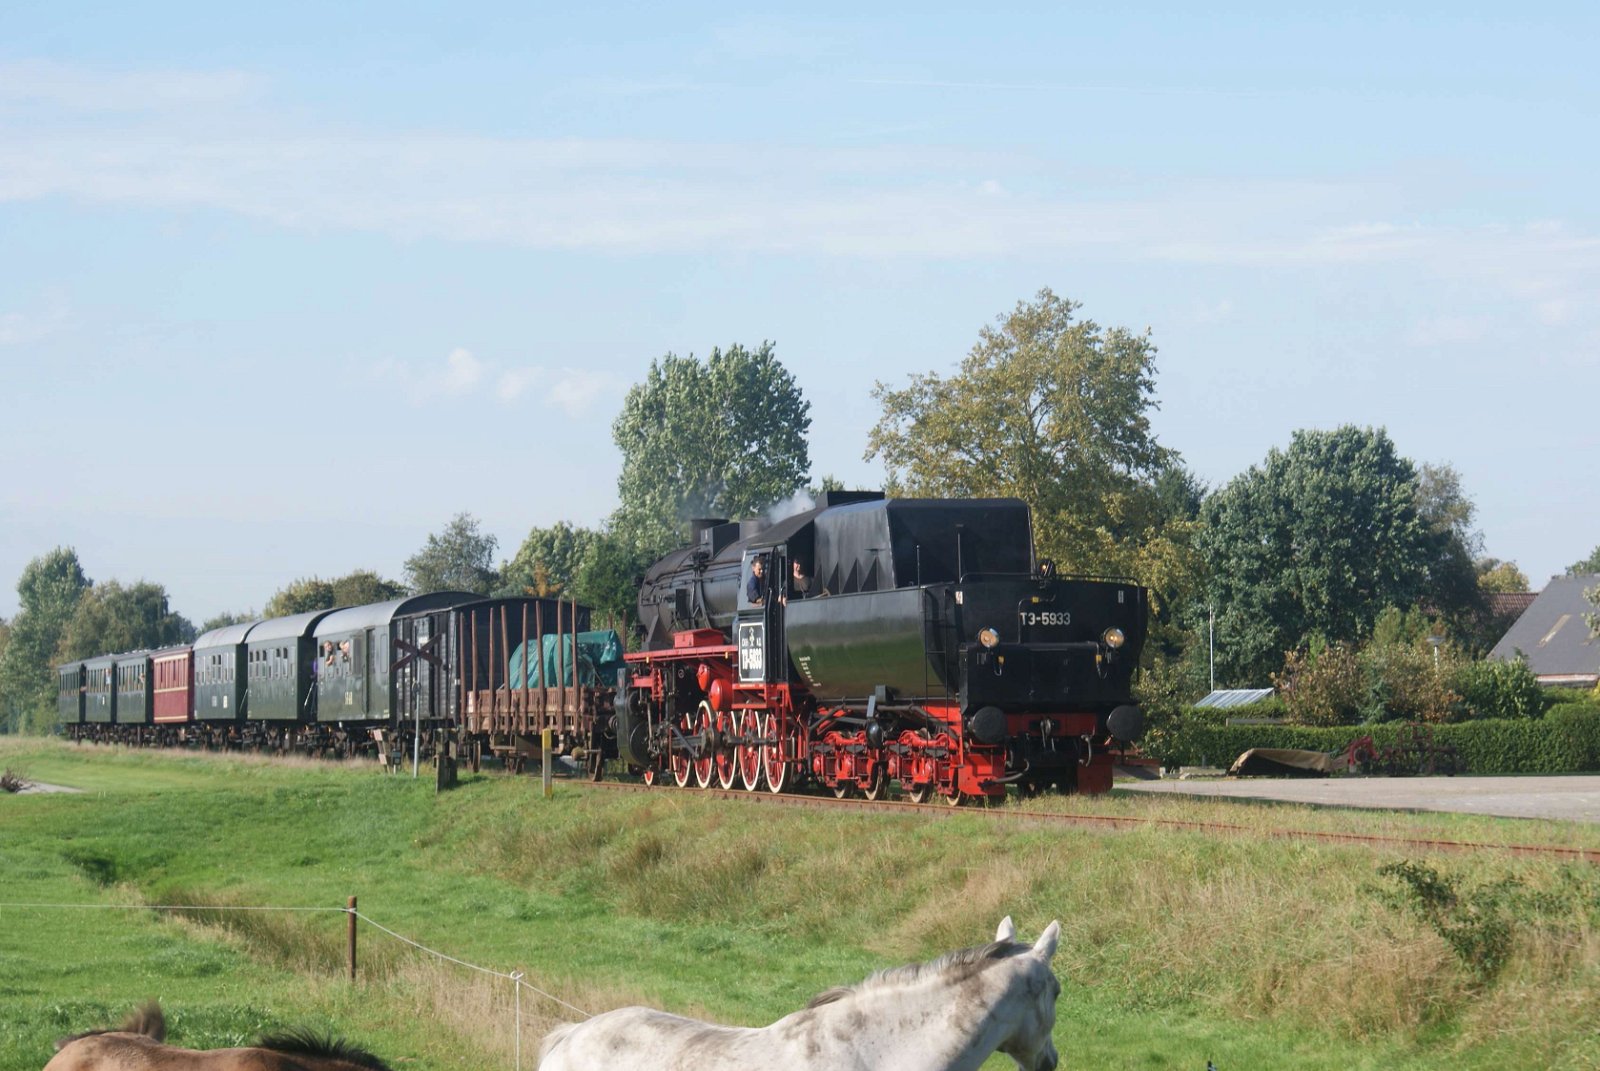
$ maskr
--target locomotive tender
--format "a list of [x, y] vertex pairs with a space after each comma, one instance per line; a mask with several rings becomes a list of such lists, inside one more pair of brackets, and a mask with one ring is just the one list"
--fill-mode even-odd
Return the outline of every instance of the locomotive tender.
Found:
[[1144, 717], [1131, 700], [1131, 679], [1147, 634], [1147, 591], [1128, 580], [1059, 576], [1051, 562], [1035, 560], [1029, 510], [1019, 499], [888, 499], [879, 492], [834, 492], [823, 493], [813, 508], [776, 522], [696, 520], [689, 544], [657, 561], [640, 581], [636, 633], [642, 649], [622, 657], [615, 632], [590, 632], [590, 610], [568, 601], [441, 592], [229, 626], [203, 634], [193, 645], [93, 658], [60, 666], [60, 721], [73, 739], [387, 755], [391, 762], [435, 751], [472, 762], [491, 752], [518, 770], [550, 729], [557, 752], [583, 757], [594, 778], [617, 756], [648, 781], [779, 792], [810, 779], [838, 794], [882, 798], [896, 781], [914, 801], [1001, 798], [1009, 788], [1094, 793], [1110, 789], [1115, 749], [1139, 739]]
[[1010, 784], [1027, 794], [1049, 787], [1088, 794], [1110, 789], [1114, 746], [1139, 739], [1144, 717], [1130, 699], [1132, 676], [1147, 633], [1147, 591], [1128, 580], [1060, 577], [1049, 561], [1035, 561], [1029, 510], [1016, 499], [891, 500], [876, 492], [826, 492], [813, 509], [777, 522], [696, 520], [691, 543], [654, 564], [642, 580], [638, 603], [645, 650], [628, 656], [617, 713], [618, 748], [648, 779], [781, 791], [798, 776], [809, 776], [842, 797], [856, 791], [876, 800], [897, 780], [913, 800], [1002, 797]]

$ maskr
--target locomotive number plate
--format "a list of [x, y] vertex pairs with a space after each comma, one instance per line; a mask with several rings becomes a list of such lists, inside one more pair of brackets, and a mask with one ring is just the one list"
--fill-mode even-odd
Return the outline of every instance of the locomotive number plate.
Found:
[[1054, 627], [1067, 626], [1071, 624], [1071, 613], [1063, 611], [1019, 611], [1020, 624], [1025, 627]]
[[739, 673], [741, 682], [756, 682], [763, 681], [765, 677], [765, 634], [764, 623], [758, 622], [738, 624], [738, 643]]

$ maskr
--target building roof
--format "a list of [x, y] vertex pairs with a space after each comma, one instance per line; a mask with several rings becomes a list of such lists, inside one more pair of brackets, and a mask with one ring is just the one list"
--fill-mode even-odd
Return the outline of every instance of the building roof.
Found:
[[1487, 599], [1489, 612], [1494, 616], [1514, 619], [1521, 616], [1533, 603], [1537, 599], [1538, 592], [1495, 592], [1488, 594]]
[[1230, 708], [1244, 706], [1266, 699], [1274, 694], [1274, 688], [1265, 688], [1261, 689], [1226, 689], [1213, 691], [1194, 705], [1197, 707]]
[[1522, 655], [1537, 677], [1544, 681], [1582, 684], [1600, 678], [1600, 639], [1593, 636], [1587, 620], [1588, 615], [1600, 614], [1600, 607], [1588, 600], [1586, 592], [1600, 588], [1600, 574], [1554, 577], [1490, 653], [1491, 658], [1510, 660]]

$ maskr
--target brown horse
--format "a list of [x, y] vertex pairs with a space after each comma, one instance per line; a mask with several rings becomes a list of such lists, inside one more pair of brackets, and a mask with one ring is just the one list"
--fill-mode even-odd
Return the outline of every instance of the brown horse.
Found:
[[210, 1050], [194, 1050], [165, 1045], [165, 1018], [154, 1001], [135, 1011], [122, 1026], [114, 1030], [98, 1030], [59, 1039], [56, 1054], [47, 1064], [44, 1071], [391, 1071], [382, 1060], [350, 1043], [301, 1030], [261, 1037], [256, 1046]]

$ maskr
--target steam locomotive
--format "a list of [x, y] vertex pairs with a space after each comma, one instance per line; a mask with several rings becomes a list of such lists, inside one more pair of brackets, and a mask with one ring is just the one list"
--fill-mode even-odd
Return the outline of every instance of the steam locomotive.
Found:
[[655, 563], [642, 579], [637, 603], [644, 650], [626, 656], [616, 703], [615, 732], [619, 754], [648, 780], [779, 792], [806, 776], [841, 796], [883, 797], [896, 781], [913, 801], [1002, 798], [1009, 788], [1094, 793], [1110, 789], [1115, 748], [1140, 738], [1144, 716], [1130, 700], [1131, 680], [1147, 632], [1148, 591], [1129, 581], [1061, 576], [1049, 560], [1035, 560], [1029, 510], [1016, 499], [888, 499], [878, 492], [826, 492], [812, 509], [779, 521], [695, 520], [690, 544]]
[[837, 490], [783, 520], [696, 520], [689, 544], [656, 562], [640, 581], [636, 630], [641, 649], [627, 655], [614, 629], [590, 630], [591, 611], [570, 601], [446, 592], [226, 626], [181, 647], [79, 660], [59, 667], [63, 732], [81, 740], [387, 756], [395, 764], [436, 753], [442, 782], [457, 761], [496, 757], [514, 771], [549, 746], [598, 778], [616, 757], [647, 781], [780, 792], [808, 779], [838, 794], [882, 798], [896, 781], [912, 800], [996, 799], [1009, 790], [1096, 793], [1110, 788], [1115, 749], [1140, 737], [1144, 717], [1130, 699], [1131, 678], [1147, 633], [1147, 592], [1128, 580], [1059, 576], [1051, 561], [1035, 560], [1029, 510], [1016, 499], [922, 500]]

